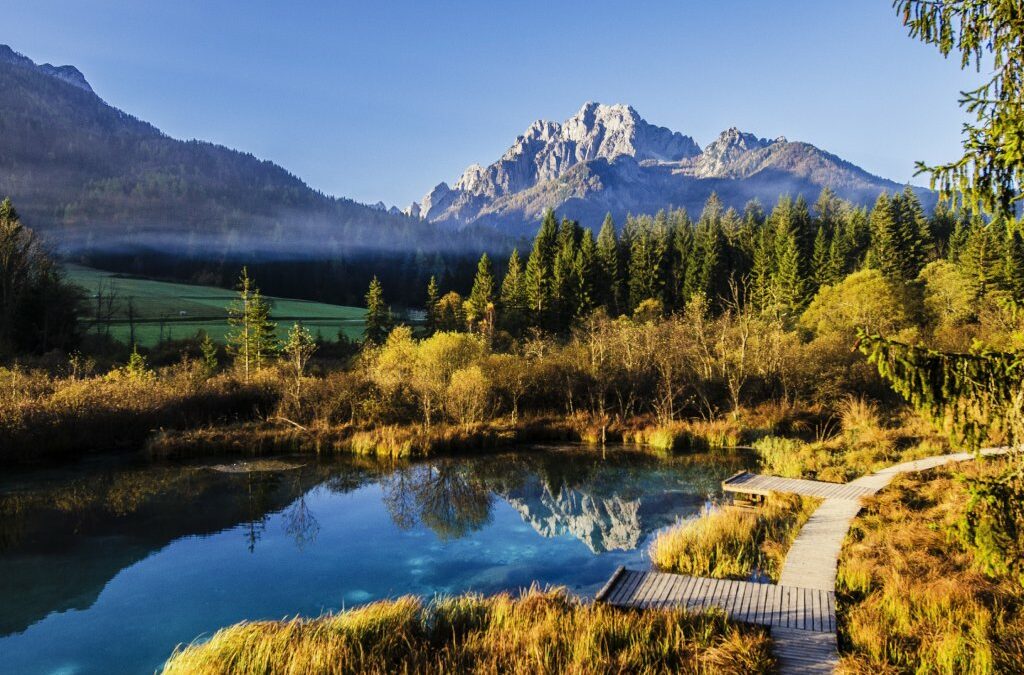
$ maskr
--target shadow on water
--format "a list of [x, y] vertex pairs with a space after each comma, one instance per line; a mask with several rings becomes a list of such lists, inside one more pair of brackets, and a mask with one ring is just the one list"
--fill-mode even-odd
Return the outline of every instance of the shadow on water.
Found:
[[[662, 458], [619, 449], [606, 454], [569, 448], [549, 449], [477, 457], [448, 458], [409, 464], [382, 463], [357, 457], [323, 461], [308, 457], [230, 464], [146, 464], [121, 460], [9, 475], [0, 480], [0, 651], [5, 637], [23, 633], [50, 616], [77, 610], [86, 621], [97, 600], [121, 573], [166, 552], [182, 550], [190, 565], [204, 568], [203, 550], [226, 537], [235, 542], [226, 564], [244, 568], [246, 557], [288, 549], [289, 569], [276, 570], [278, 574], [303, 575], [294, 566], [295, 556], [331, 556], [334, 567], [360, 563], [377, 548], [408, 553], [411, 560], [428, 560], [431, 573], [411, 569], [426, 576], [408, 590], [391, 581], [377, 590], [330, 588], [318, 602], [324, 608], [338, 607], [337, 592], [351, 603], [373, 599], [394, 590], [448, 593], [469, 589], [498, 590], [532, 572], [543, 582], [560, 583], [565, 577], [545, 579], [545, 549], [555, 556], [582, 542], [589, 558], [611, 551], [641, 557], [648, 535], [684, 516], [695, 515], [742, 459], [728, 455]], [[277, 617], [278, 606], [245, 607], [238, 618]], [[461, 562], [470, 546], [481, 552], [477, 567], [486, 568], [491, 555], [495, 573]], [[167, 655], [176, 642], [193, 638], [195, 634], [175, 636], [169, 644], [152, 645], [152, 652]], [[359, 528], [359, 518], [380, 522], [369, 535]], [[349, 554], [338, 546], [352, 540], [367, 549]], [[499, 547], [503, 540], [517, 542], [515, 551]], [[306, 593], [318, 591], [311, 571]], [[157, 631], [153, 641], [168, 639]], [[374, 537], [372, 548], [363, 539]]]

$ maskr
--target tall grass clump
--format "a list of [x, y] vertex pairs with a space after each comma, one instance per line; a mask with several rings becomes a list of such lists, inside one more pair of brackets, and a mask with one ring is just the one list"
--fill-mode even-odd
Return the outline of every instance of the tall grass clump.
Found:
[[890, 487], [870, 500], [854, 524], [840, 560], [838, 579], [840, 636], [845, 653], [841, 670], [850, 673], [906, 672], [929, 673], [1019, 673], [1024, 661], [1024, 588], [1008, 576], [986, 576], [979, 571], [971, 554], [959, 545], [950, 531], [966, 509], [968, 494], [954, 471], [981, 478], [999, 475], [999, 463], [981, 463], [898, 477]]
[[405, 597], [317, 618], [270, 622], [246, 622], [220, 630], [209, 641], [179, 648], [164, 667], [164, 674], [320, 674], [419, 672], [423, 673], [769, 673], [775, 668], [765, 630], [729, 623], [720, 612], [690, 613], [683, 610], [633, 611], [579, 601], [563, 590], [540, 591], [534, 588], [517, 598], [504, 594], [491, 597], [472, 595], [438, 599], [426, 605], [414, 597]]
[[739, 422], [729, 419], [707, 421], [699, 420], [684, 421], [644, 427], [624, 433], [624, 439], [637, 445], [646, 446], [665, 452], [701, 452], [715, 449], [734, 448], [742, 444], [745, 435], [743, 426]]
[[728, 507], [706, 510], [699, 516], [664, 531], [657, 536], [651, 546], [650, 554], [653, 564], [661, 570], [691, 575], [743, 579], [759, 574], [777, 580], [788, 549], [800, 528], [816, 507], [818, 501], [794, 495], [772, 494], [763, 504], [751, 510]]

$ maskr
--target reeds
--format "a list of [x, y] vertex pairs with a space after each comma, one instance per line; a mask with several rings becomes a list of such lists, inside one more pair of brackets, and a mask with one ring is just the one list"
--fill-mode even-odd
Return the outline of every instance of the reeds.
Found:
[[214, 674], [427, 673], [768, 673], [775, 667], [766, 630], [729, 623], [720, 612], [691, 613], [681, 610], [630, 611], [577, 600], [562, 589], [543, 591], [534, 588], [517, 598], [504, 594], [488, 597], [469, 595], [438, 599], [427, 604], [408, 596], [314, 619], [242, 623], [218, 631], [209, 641], [178, 649], [165, 666], [164, 673]]
[[654, 425], [628, 431], [624, 433], [624, 440], [631, 443], [667, 452], [700, 452], [716, 449], [734, 448], [742, 444], [746, 436], [744, 428], [741, 423], [731, 419], [719, 419], [715, 420], [693, 420], [674, 422], [670, 424]]
[[650, 555], [653, 564], [661, 570], [697, 576], [744, 579], [760, 574], [775, 580], [780, 572], [782, 563], [792, 541], [817, 504], [816, 500], [790, 495], [772, 494], [762, 505], [750, 510], [728, 507], [709, 509], [696, 518], [681, 523], [660, 533], [651, 544]]

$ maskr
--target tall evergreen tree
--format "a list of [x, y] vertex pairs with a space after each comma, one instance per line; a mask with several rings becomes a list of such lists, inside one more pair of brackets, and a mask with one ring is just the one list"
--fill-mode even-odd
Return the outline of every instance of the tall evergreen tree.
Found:
[[952, 231], [950, 235], [947, 250], [947, 258], [953, 262], [959, 262], [961, 255], [966, 249], [972, 227], [972, 220], [963, 210], [956, 214]]
[[595, 291], [597, 303], [607, 308], [611, 315], [619, 315], [624, 311], [622, 299], [622, 276], [620, 264], [619, 243], [614, 222], [610, 213], [605, 218], [597, 238], [596, 246]]
[[485, 333], [489, 333], [493, 329], [494, 321], [494, 279], [490, 261], [486, 253], [482, 253], [478, 263], [477, 270], [471, 292], [466, 304], [466, 318], [471, 328], [475, 327]]
[[822, 285], [833, 285], [839, 282], [852, 269], [850, 252], [852, 247], [847, 229], [840, 227], [835, 232], [829, 245], [827, 272], [821, 279]]
[[527, 302], [525, 280], [521, 267], [520, 257], [517, 249], [513, 249], [509, 259], [505, 276], [502, 283], [500, 294], [500, 302], [499, 323], [506, 330], [516, 335], [523, 329], [527, 311]]
[[435, 276], [431, 275], [427, 286], [426, 307], [426, 327], [428, 334], [433, 334], [437, 329], [437, 307], [440, 296], [438, 284]]
[[1004, 271], [1005, 285], [1016, 303], [1024, 305], [1024, 239], [1018, 229], [1014, 229], [1008, 236], [1007, 242], [1005, 247], [1006, 251]]
[[527, 262], [525, 276], [525, 290], [531, 322], [535, 325], [549, 327], [555, 309], [552, 305], [554, 300], [553, 273], [559, 233], [557, 221], [552, 210], [547, 210], [534, 241], [533, 247]]
[[799, 262], [801, 266], [801, 273], [806, 277], [809, 273], [808, 269], [813, 249], [813, 245], [816, 234], [816, 227], [806, 200], [803, 195], [799, 195], [793, 204], [790, 214], [790, 226], [797, 241], [799, 252]]
[[972, 290], [979, 296], [1000, 286], [1003, 278], [1006, 253], [1003, 249], [1004, 240], [991, 225], [973, 226], [964, 250], [960, 257], [960, 268], [968, 279]]
[[775, 233], [775, 263], [772, 281], [772, 293], [775, 304], [775, 310], [779, 315], [793, 320], [802, 309], [807, 298], [807, 281], [803, 272], [802, 255], [796, 219], [780, 218], [777, 222], [778, 229]]
[[597, 250], [595, 240], [591, 230], [585, 229], [581, 238], [574, 271], [575, 299], [574, 317], [583, 317], [589, 315], [598, 304], [595, 283], [598, 269]]
[[577, 285], [574, 274], [578, 249], [582, 228], [576, 222], [563, 219], [558, 233], [557, 248], [554, 262], [552, 284], [552, 305], [554, 312], [553, 327], [559, 330], [567, 329], [575, 315], [576, 301], [573, 295]]
[[909, 278], [907, 259], [910, 254], [899, 215], [899, 201], [894, 206], [894, 200], [885, 193], [881, 193], [870, 213], [871, 239], [867, 259], [867, 266], [878, 269], [885, 277], [894, 280], [905, 280]]
[[262, 369], [268, 359], [277, 348], [276, 325], [270, 318], [270, 306], [262, 296], [254, 281], [249, 277], [247, 267], [243, 267], [236, 289], [238, 293], [236, 299], [228, 308], [228, 322], [232, 329], [227, 334], [228, 350], [242, 371], [244, 379], [248, 382], [252, 374]]
[[831, 269], [830, 243], [826, 231], [826, 226], [819, 224], [813, 247], [810, 269], [810, 276], [813, 286], [811, 290], [815, 291], [822, 286], [828, 284], [834, 276]]
[[366, 305], [364, 337], [369, 344], [382, 344], [387, 337], [392, 327], [392, 318], [390, 308], [386, 305], [382, 285], [375, 275], [371, 281], [365, 299]]
[[671, 260], [668, 284], [668, 294], [674, 307], [684, 307], [690, 298], [687, 294], [687, 276], [688, 266], [692, 263], [694, 240], [693, 224], [684, 208], [674, 212], [671, 224], [670, 237], [670, 256]]
[[764, 226], [759, 233], [758, 240], [754, 253], [751, 271], [748, 284], [747, 295], [756, 308], [764, 312], [772, 311], [776, 304], [774, 294], [775, 261], [774, 240], [770, 228]]
[[1006, 254], [1002, 249], [1004, 243], [996, 228], [990, 225], [972, 226], [964, 251], [960, 254], [960, 268], [969, 281], [971, 289], [976, 295], [981, 296], [999, 286], [1004, 274], [1005, 258]]
[[646, 299], [654, 299], [664, 304], [664, 263], [668, 247], [666, 221], [659, 222], [646, 217], [636, 220], [631, 245], [628, 280], [629, 284], [629, 301], [631, 309], [635, 308]]
[[928, 260], [934, 257], [934, 243], [928, 220], [925, 216], [917, 194], [907, 185], [900, 196], [898, 217], [901, 221], [901, 227], [908, 257], [905, 265], [908, 278], [915, 278]]

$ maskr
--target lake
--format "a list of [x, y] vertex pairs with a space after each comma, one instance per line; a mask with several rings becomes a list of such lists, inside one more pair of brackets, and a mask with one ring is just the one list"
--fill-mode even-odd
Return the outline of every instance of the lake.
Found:
[[303, 456], [236, 462], [151, 463], [136, 459], [102, 459], [60, 469], [8, 472], [0, 481], [0, 653], [5, 673], [152, 673], [176, 647], [241, 620], [318, 614], [405, 594], [490, 593], [538, 585], [562, 585], [581, 595], [593, 595], [618, 565], [645, 567], [652, 533], [683, 518], [692, 517], [720, 495], [720, 482], [744, 463], [739, 456], [723, 454], [665, 458], [612, 447], [606, 452], [572, 447], [528, 448], [513, 453], [440, 459], [419, 463], [385, 463], [359, 458], [324, 460]]

